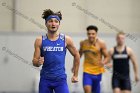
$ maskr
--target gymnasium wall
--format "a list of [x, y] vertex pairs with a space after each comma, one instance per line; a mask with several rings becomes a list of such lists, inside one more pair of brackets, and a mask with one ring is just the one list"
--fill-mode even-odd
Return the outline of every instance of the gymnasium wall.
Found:
[[63, 15], [63, 19], [61, 23], [63, 25], [59, 28], [62, 32], [81, 33], [86, 27], [87, 26], [91, 24], [94, 24], [98, 26], [102, 32], [107, 33], [113, 33], [117, 31], [122, 31], [126, 32], [135, 33], [139, 32], [140, 28], [139, 26], [140, 22], [140, 11], [139, 13], [140, 1], [138, 0], [115, 0], [117, 1], [108, 0], [104, 1], [100, 0], [96, 1], [97, 0], [87, 0], [89, 1], [83, 0], [68, 0], [70, 1], [62, 0], [50, 0], [52, 1], [46, 0], [41, 0], [37, 1], [31, 0], [0, 0], [0, 10], [1, 16], [0, 14], [0, 19], [2, 22], [0, 24], [0, 31], [5, 31], [12, 32], [10, 31], [25, 32], [29, 32], [29, 31], [33, 32], [37, 32], [44, 31], [43, 26], [44, 28], [44, 21], [41, 17], [42, 13], [44, 9], [51, 9], [55, 11], [61, 11]]

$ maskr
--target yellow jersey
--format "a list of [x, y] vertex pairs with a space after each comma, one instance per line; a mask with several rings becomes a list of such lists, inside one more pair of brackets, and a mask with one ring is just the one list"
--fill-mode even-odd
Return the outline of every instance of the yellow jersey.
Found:
[[105, 70], [104, 67], [100, 65], [101, 60], [102, 62], [102, 57], [101, 50], [95, 46], [90, 44], [88, 40], [83, 40], [85, 41], [82, 41], [81, 45], [80, 50], [84, 55], [84, 62], [83, 66], [84, 72], [91, 74], [93, 74], [97, 75], [102, 73], [106, 71]]

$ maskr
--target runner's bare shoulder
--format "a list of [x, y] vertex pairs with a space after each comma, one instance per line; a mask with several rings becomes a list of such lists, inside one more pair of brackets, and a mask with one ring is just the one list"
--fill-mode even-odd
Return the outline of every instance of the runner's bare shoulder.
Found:
[[42, 42], [42, 36], [38, 36], [35, 41], [35, 45], [37, 46], [41, 46]]

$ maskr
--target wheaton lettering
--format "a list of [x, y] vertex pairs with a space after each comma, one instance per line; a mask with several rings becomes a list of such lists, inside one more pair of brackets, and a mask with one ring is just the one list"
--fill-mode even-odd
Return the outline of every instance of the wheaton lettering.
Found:
[[63, 51], [63, 47], [57, 47], [47, 46], [43, 48], [45, 52], [46, 51]]

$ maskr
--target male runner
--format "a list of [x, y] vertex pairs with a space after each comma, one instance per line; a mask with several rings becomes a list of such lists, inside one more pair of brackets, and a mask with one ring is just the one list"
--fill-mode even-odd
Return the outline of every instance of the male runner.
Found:
[[[113, 48], [111, 48], [109, 52], [110, 56], [111, 59], [112, 57], [113, 63], [113, 71], [112, 84], [113, 92], [116, 93], [131, 93], [131, 85], [129, 73], [130, 72], [129, 69], [129, 59], [130, 59], [132, 63], [134, 68], [135, 80], [137, 82], [139, 81], [138, 74], [138, 67], [135, 56], [131, 48], [126, 46], [125, 43], [125, 34], [123, 32], [119, 32], [116, 37], [117, 45]], [[111, 66], [110, 64], [109, 66]]]
[[[80, 52], [80, 57], [81, 57], [83, 53], [85, 58], [84, 60], [84, 64], [83, 81], [83, 86], [85, 93], [100, 93], [100, 83], [102, 76], [102, 74], [104, 71], [105, 70], [103, 66], [108, 62], [108, 54], [105, 42], [97, 37], [98, 28], [95, 26], [91, 25], [87, 27], [87, 33], [88, 39], [85, 40], [80, 42], [80, 49], [79, 54]], [[102, 60], [102, 55], [105, 58], [103, 59]]]
[[37, 67], [38, 67], [43, 64], [42, 69], [40, 74], [39, 93], [69, 93], [69, 91], [66, 78], [65, 69], [65, 61], [66, 49], [68, 49], [74, 58], [74, 73], [72, 77], [72, 81], [73, 83], [78, 82], [78, 73], [80, 57], [79, 53], [76, 49], [71, 38], [70, 37], [63, 34], [59, 33], [58, 29], [60, 25], [60, 21], [62, 18], [62, 16], [60, 12], [55, 13], [51, 10], [49, 9], [45, 9], [42, 15], [43, 20], [44, 18], [45, 20], [45, 24], [48, 30], [46, 35], [37, 37], [37, 38], [35, 41], [35, 48], [33, 60], [33, 65]]

